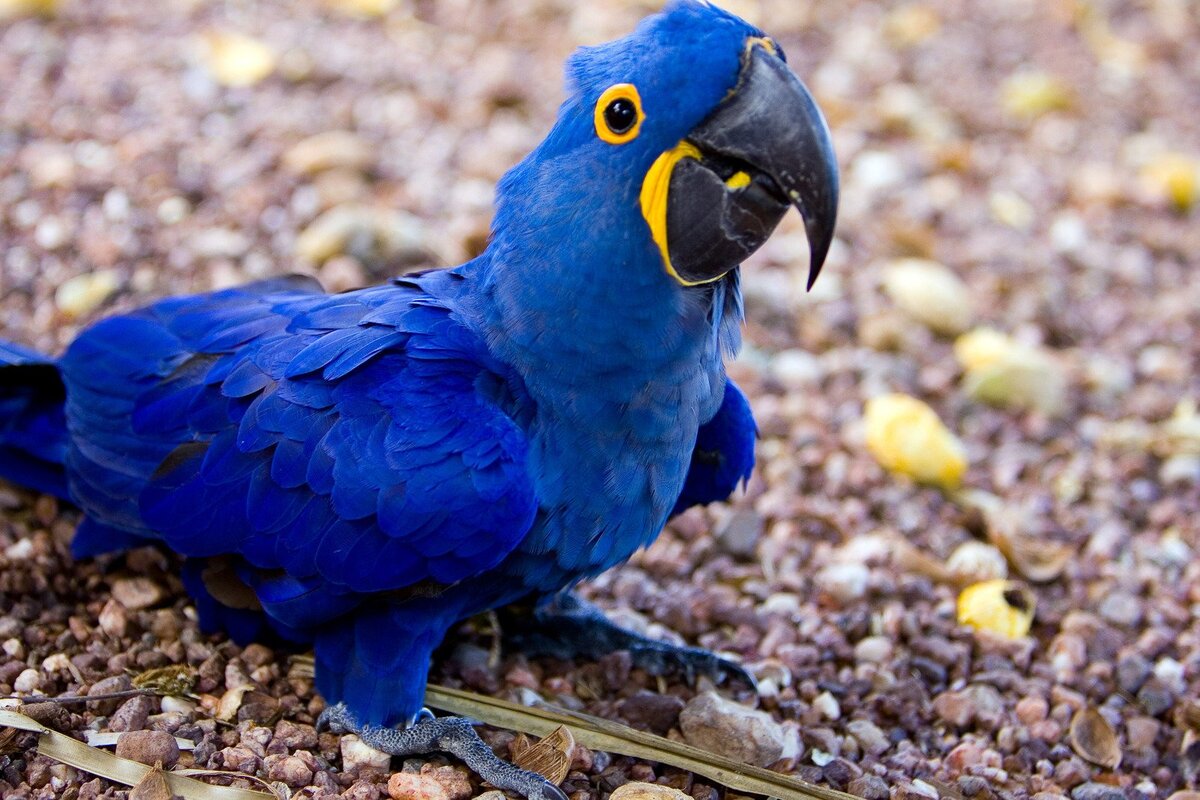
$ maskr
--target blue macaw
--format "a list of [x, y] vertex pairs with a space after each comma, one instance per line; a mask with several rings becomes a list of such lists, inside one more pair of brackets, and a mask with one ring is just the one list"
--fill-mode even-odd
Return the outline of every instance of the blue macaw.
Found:
[[751, 25], [702, 1], [680, 0], [615, 42], [579, 50], [567, 63], [567, 98], [549, 135], [499, 185], [491, 239], [483, 255], [460, 266], [401, 277], [379, 286], [329, 296], [307, 277], [285, 277], [203, 295], [171, 298], [91, 325], [55, 360], [12, 344], [0, 344], [0, 476], [66, 499], [84, 511], [72, 548], [78, 558], [156, 542], [184, 556], [183, 578], [206, 627], [223, 627], [240, 640], [271, 635], [314, 645], [317, 688], [330, 706], [322, 721], [396, 755], [442, 750], [457, 754], [492, 784], [534, 797], [563, 797], [546, 780], [497, 760], [464, 720], [431, 716], [421, 708], [431, 653], [459, 620], [506, 604], [531, 603], [524, 640], [531, 648], [571, 655], [629, 646], [646, 664], [737, 676], [738, 668], [698, 650], [676, 649], [621, 631], [564, 590], [621, 562], [655, 539], [673, 512], [728, 496], [753, 467], [754, 422], [743, 394], [726, 378], [722, 358], [737, 351], [742, 310], [737, 265], [762, 244], [792, 205], [805, 219], [815, 280], [833, 236], [839, 180], [826, 123], [776, 43]]

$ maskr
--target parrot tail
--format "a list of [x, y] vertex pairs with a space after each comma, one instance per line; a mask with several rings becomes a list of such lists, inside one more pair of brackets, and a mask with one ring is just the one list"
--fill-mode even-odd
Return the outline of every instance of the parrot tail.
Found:
[[54, 361], [36, 352], [0, 339], [0, 478], [69, 501], [64, 461], [67, 448], [67, 433], [64, 410], [65, 390], [58, 368]]

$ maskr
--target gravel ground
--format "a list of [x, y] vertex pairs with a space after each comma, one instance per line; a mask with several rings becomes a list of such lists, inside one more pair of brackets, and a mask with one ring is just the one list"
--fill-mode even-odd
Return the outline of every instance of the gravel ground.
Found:
[[[730, 370], [748, 392], [763, 430], [756, 477], [731, 505], [687, 512], [648, 550], [585, 589], [625, 622], [737, 655], [761, 678], [761, 693], [723, 692], [770, 715], [748, 721], [767, 743], [748, 756], [874, 800], [889, 797], [1166, 797], [1195, 784], [1200, 718], [1200, 422], [1185, 401], [1200, 398], [1200, 258], [1197, 189], [1200, 8], [1190, 0], [953, 0], [809, 2], [767, 0], [729, 4], [776, 35], [829, 114], [844, 172], [841, 232], [815, 292], [803, 294], [803, 227], [791, 219], [745, 270], [748, 350]], [[57, 352], [88, 320], [156, 298], [300, 269], [341, 290], [422, 264], [453, 263], [478, 250], [486, 235], [493, 182], [545, 132], [560, 96], [560, 63], [573, 47], [624, 33], [649, 8], [634, 2], [242, 2], [67, 0], [49, 17], [0, 21], [0, 324], [4, 336]], [[198, 742], [178, 763], [255, 773], [294, 797], [387, 797], [387, 774], [351, 745], [310, 728], [322, 704], [288, 655], [199, 635], [169, 558], [150, 550], [75, 565], [65, 553], [78, 513], [12, 487], [0, 487], [0, 695], [105, 693], [152, 668], [185, 663], [198, 669], [197, 700], [140, 698], [34, 709], [62, 731], [160, 729]], [[471, 626], [438, 657], [433, 680], [520, 700], [534, 695], [677, 737], [698, 738], [696, 719], [731, 725], [732, 712], [696, 687], [643, 675], [618, 653], [597, 664], [490, 658], [487, 627]], [[967, 494], [924, 487], [882, 468], [865, 443], [864, 401], [887, 390], [921, 397], [965, 444]], [[28, 752], [28, 736], [0, 737], [0, 794], [7, 799], [125, 797], [125, 790]], [[1010, 640], [957, 624], [956, 599], [965, 582], [1004, 575], [1028, 579], [1037, 610], [1029, 635]], [[629, 779], [665, 782], [703, 800], [726, 793], [670, 768], [578, 750], [565, 786], [574, 800], [602, 796]], [[1025, 379], [1004, 372], [988, 406], [955, 355], [954, 334], [984, 324], [1014, 336]], [[960, 277], [890, 283], [897, 258], [932, 258]], [[482, 792], [459, 768], [424, 771], [455, 800]], [[490, 742], [505, 756], [513, 735], [493, 731]]]

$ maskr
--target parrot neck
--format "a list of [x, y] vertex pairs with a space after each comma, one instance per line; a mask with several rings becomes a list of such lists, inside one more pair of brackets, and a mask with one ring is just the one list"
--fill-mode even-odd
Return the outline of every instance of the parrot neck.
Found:
[[[704, 390], [683, 400], [697, 405], [701, 420], [721, 402], [720, 390], [711, 398], [708, 389], [723, 382], [723, 354], [734, 355], [740, 346], [741, 300], [736, 270], [722, 281], [702, 287], [683, 288], [663, 272], [658, 252], [650, 248], [635, 254], [623, 254], [602, 247], [563, 255], [559, 264], [552, 263], [553, 253], [526, 254], [504, 248], [502, 240], [462, 269], [475, 285], [473, 317], [495, 355], [518, 370], [540, 403], [561, 400], [572, 406], [574, 394], [585, 389], [596, 401], [603, 397], [624, 405], [634, 395], [656, 386], [677, 396], [683, 384], [704, 383]], [[598, 250], [605, 253], [610, 264], [600, 271], [579, 265]]]

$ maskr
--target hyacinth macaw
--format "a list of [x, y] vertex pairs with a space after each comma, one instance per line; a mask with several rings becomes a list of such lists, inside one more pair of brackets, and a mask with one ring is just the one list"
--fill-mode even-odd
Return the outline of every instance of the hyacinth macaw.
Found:
[[567, 98], [549, 135], [499, 183], [491, 240], [482, 256], [460, 266], [401, 277], [379, 286], [329, 296], [308, 278], [286, 277], [208, 294], [173, 298], [93, 324], [56, 360], [8, 343], [0, 349], [0, 476], [71, 501], [85, 514], [72, 545], [77, 558], [158, 542], [185, 557], [182, 577], [206, 627], [222, 627], [241, 640], [270, 635], [314, 646], [317, 688], [330, 706], [322, 721], [395, 755], [444, 750], [458, 755], [492, 784], [534, 797], [564, 797], [543, 779], [498, 760], [463, 719], [433, 717], [421, 708], [431, 653], [456, 622], [512, 602], [532, 605], [519, 638], [532, 650], [579, 656], [625, 646], [642, 665], [737, 676], [739, 668], [697, 649], [675, 648], [621, 630], [564, 590], [615, 565], [654, 540], [673, 512], [727, 497], [752, 468], [755, 427], [746, 400], [724, 373], [722, 358], [737, 351], [742, 314], [738, 268], [794, 205], [805, 221], [815, 279], [833, 236], [839, 179], [826, 123], [776, 43], [748, 23], [707, 3], [684, 0], [645, 20], [627, 38], [577, 51], [566, 64]]

